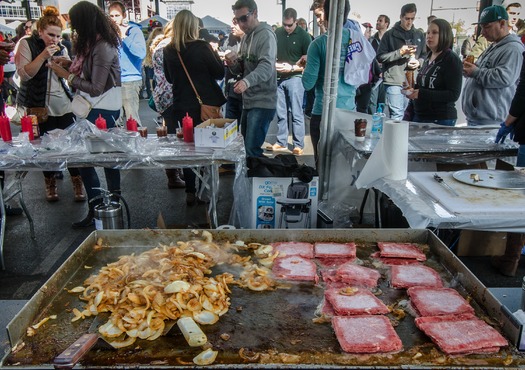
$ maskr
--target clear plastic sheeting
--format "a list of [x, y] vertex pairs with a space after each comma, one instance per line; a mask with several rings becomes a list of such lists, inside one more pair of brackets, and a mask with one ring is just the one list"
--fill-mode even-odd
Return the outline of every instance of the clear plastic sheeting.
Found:
[[[409, 131], [409, 155], [408, 168], [409, 172], [420, 171], [437, 171], [437, 163], [454, 164], [472, 164], [491, 161], [496, 158], [507, 159], [517, 155], [518, 144], [508, 139], [502, 144], [494, 144], [497, 131], [497, 127], [449, 127], [432, 124], [410, 122]], [[370, 132], [372, 116], [356, 112], [336, 110], [333, 124], [335, 128], [333, 139], [330, 144], [332, 155], [329, 165], [331, 166], [328, 195], [327, 199], [322, 199], [327, 203], [328, 215], [333, 219], [335, 225], [339, 214], [345, 215], [345, 209], [360, 208], [364, 198], [365, 190], [356, 188], [355, 183], [378, 141], [370, 139]], [[356, 118], [366, 118], [368, 122], [365, 141], [355, 142], [353, 123]], [[364, 215], [367, 216], [374, 213], [374, 197], [370, 196], [364, 206]], [[509, 161], [514, 164], [515, 159]]]
[[[26, 133], [22, 133], [9, 144], [0, 140], [0, 170], [25, 171], [35, 170], [62, 171], [70, 167], [103, 167], [124, 170], [134, 169], [175, 168], [191, 167], [202, 182], [200, 195], [210, 200], [209, 213], [212, 227], [218, 226], [217, 219], [217, 206], [219, 187], [219, 168], [221, 164], [235, 163], [236, 172], [234, 183], [234, 205], [230, 223], [239, 226], [234, 220], [241, 220], [247, 215], [244, 205], [249, 204], [249, 198], [245, 199], [249, 191], [246, 181], [246, 155], [242, 136], [238, 136], [231, 144], [224, 148], [213, 148], [195, 147], [193, 143], [187, 143], [173, 135], [158, 138], [156, 134], [143, 138], [136, 132], [129, 132], [117, 127], [104, 132], [86, 120], [76, 122], [65, 130], [54, 130], [36, 140], [30, 142]], [[198, 170], [204, 166], [203, 172]]]
[[[483, 197], [490, 205], [490, 209], [486, 209], [482, 204], [483, 199], [479, 199], [479, 205], [473, 200], [471, 207], [466, 207], [460, 212], [446, 205], [455, 201], [459, 203], [459, 199], [452, 194], [446, 194], [446, 188], [441, 195], [413, 180], [409, 174], [408, 180], [395, 181], [382, 178], [369, 185], [387, 195], [403, 213], [411, 228], [420, 229], [431, 227], [446, 229], [469, 229], [493, 231], [525, 232], [525, 194], [523, 190], [516, 191], [512, 201], [517, 204], [512, 209], [505, 205], [504, 198], [499, 201], [490, 201], [490, 196]], [[464, 199], [475, 199], [479, 188], [462, 184], [456, 184], [468, 193]], [[449, 184], [453, 184], [452, 173], [443, 173], [439, 173]], [[502, 193], [498, 190], [491, 190], [496, 198]], [[445, 201], [446, 196], [449, 201]], [[524, 207], [519, 207], [520, 203]]]
[[[433, 124], [411, 122], [409, 128], [409, 160], [420, 160], [439, 163], [453, 163], [470, 164], [488, 161], [498, 157], [516, 156], [519, 145], [511, 140], [507, 140], [501, 144], [494, 143], [498, 128], [488, 127], [450, 127]], [[378, 140], [372, 140], [368, 135], [363, 142], [356, 141], [353, 129], [339, 130], [336, 140], [336, 146], [342, 149], [350, 163], [362, 158], [369, 158]]]
[[191, 143], [187, 143], [173, 135], [159, 138], [154, 134], [144, 138], [135, 132], [129, 132], [119, 128], [102, 131], [86, 120], [80, 120], [65, 130], [55, 130], [30, 143], [27, 139], [27, 134], [22, 134], [13, 139], [13, 143], [6, 143], [0, 142], [0, 169], [7, 170], [37, 170], [60, 171], [70, 167], [83, 167], [98, 166], [123, 170], [132, 169], [145, 169], [153, 167], [163, 168], [178, 167], [193, 167], [213, 164], [234, 163], [244, 163], [246, 156], [241, 135], [225, 148], [197, 148]]

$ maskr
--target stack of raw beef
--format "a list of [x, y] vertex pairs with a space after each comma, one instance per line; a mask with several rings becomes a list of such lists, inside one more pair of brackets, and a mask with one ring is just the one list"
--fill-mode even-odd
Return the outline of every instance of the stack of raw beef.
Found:
[[[325, 298], [320, 314], [331, 319], [333, 328], [343, 351], [351, 353], [381, 353], [402, 351], [402, 343], [387, 315], [390, 309], [371, 292], [376, 288], [381, 275], [377, 270], [356, 264], [356, 243], [321, 243], [283, 242], [272, 244], [280, 253], [274, 264], [273, 271], [277, 279], [308, 281], [319, 282], [316, 260], [321, 267], [321, 275], [326, 285]], [[423, 264], [427, 257], [416, 244], [400, 243], [378, 242], [379, 251], [370, 256], [389, 268], [389, 278], [390, 286], [396, 289], [406, 289], [412, 306], [418, 316], [415, 320], [416, 326], [434, 341], [444, 353], [457, 355], [463, 354], [496, 352], [508, 343], [496, 330], [475, 316], [473, 309], [461, 295], [453, 289], [443, 287], [443, 283], [438, 273], [433, 269]]]

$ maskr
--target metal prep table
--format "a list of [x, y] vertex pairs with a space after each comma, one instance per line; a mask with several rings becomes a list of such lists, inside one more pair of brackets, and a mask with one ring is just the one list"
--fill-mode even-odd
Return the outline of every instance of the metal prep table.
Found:
[[[329, 323], [317, 324], [312, 322], [316, 308], [323, 298], [323, 284], [303, 283], [289, 283], [289, 288], [262, 292], [254, 292], [232, 287], [230, 310], [214, 325], [202, 327], [213, 347], [219, 351], [219, 356], [212, 368], [290, 367], [295, 368], [463, 368], [473, 365], [485, 368], [504, 367], [511, 359], [511, 366], [525, 366], [525, 357], [512, 345], [496, 354], [445, 356], [414, 325], [412, 316], [407, 315], [395, 328], [403, 343], [403, 349], [400, 353], [385, 355], [355, 355], [342, 352]], [[196, 237], [190, 230], [108, 230], [93, 232], [23, 308], [7, 327], [12, 348], [23, 341], [26, 345], [15, 353], [8, 353], [1, 364], [6, 368], [51, 368], [53, 358], [88, 329], [92, 318], [71, 323], [71, 308], [83, 306], [77, 295], [64, 291], [78, 285], [101, 267], [123, 255], [145, 251], [162, 243], [166, 245]], [[520, 326], [496, 298], [430, 230], [396, 229], [323, 229], [316, 230], [211, 230], [215, 242], [237, 241], [266, 243], [283, 240], [313, 242], [320, 241], [343, 242], [355, 241], [358, 247], [357, 255], [361, 260], [370, 262], [370, 256], [377, 248], [375, 243], [382, 240], [419, 243], [428, 247], [426, 264], [439, 273], [446, 286], [452, 287], [465, 297], [469, 297], [476, 314], [504, 333], [511, 343], [517, 343]], [[131, 347], [115, 351], [91, 350], [82, 361], [82, 366], [88, 368], [111, 366], [116, 367], [154, 368], [159, 366], [182, 367], [191, 365], [191, 359], [203, 349], [188, 347], [181, 335], [159, 337], [156, 341], [138, 341]], [[379, 284], [382, 293], [380, 297], [387, 305], [407, 299], [405, 289], [393, 289], [388, 286], [388, 269], [382, 268]], [[269, 362], [245, 362], [237, 354], [241, 348], [264, 354]], [[48, 321], [32, 338], [25, 335], [26, 327], [51, 314], [57, 314], [57, 320]], [[239, 269], [224, 263], [213, 274], [228, 271], [238, 275]], [[277, 353], [295, 356], [294, 363], [285, 363]], [[102, 237], [105, 248], [94, 250], [93, 245]], [[227, 342], [219, 338], [223, 332], [232, 335]]]
[[[116, 152], [90, 153], [82, 139], [73, 135], [78, 132], [74, 132], [62, 138], [45, 142], [38, 140], [33, 141], [30, 146], [20, 148], [0, 142], [0, 170], [15, 171], [15, 176], [8, 176], [6, 184], [5, 194], [0, 193], [0, 205], [3, 209], [4, 197], [12, 198], [18, 196], [25, 213], [28, 218], [32, 237], [34, 237], [33, 221], [24, 204], [22, 188], [23, 181], [28, 171], [62, 171], [70, 167], [103, 167], [124, 170], [132, 169], [191, 168], [200, 180], [203, 185], [200, 190], [201, 194], [206, 190], [209, 201], [208, 213], [211, 227], [217, 227], [217, 204], [219, 184], [219, 174], [218, 169], [221, 164], [234, 163], [236, 167], [236, 175], [234, 183], [234, 194], [243, 194], [241, 181], [245, 176], [245, 153], [243, 140], [240, 134], [227, 148], [213, 148], [197, 147], [192, 143], [187, 143], [171, 135], [160, 139], [155, 135], [149, 135], [147, 139], [137, 137], [132, 147], [127, 141], [117, 142], [118, 135], [107, 136], [112, 140]], [[0, 241], [0, 267], [4, 269], [3, 252], [3, 244], [5, 229], [5, 217], [2, 211], [1, 216]], [[76, 139], [79, 147], [74, 147]]]

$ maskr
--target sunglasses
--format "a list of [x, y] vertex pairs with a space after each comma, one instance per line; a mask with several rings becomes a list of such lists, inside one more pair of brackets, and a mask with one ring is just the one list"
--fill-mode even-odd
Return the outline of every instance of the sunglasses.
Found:
[[248, 13], [237, 18], [233, 18], [233, 20], [234, 24], [243, 23], [247, 22], [248, 21], [248, 17], [252, 15], [253, 13], [253, 11], [248, 12]]
[[293, 27], [294, 23], [288, 24], [283, 23], [283, 27], [288, 28], [289, 28]]
[[27, 26], [29, 25], [26, 25], [25, 24], [24, 29], [30, 29], [33, 27], [31, 25]]

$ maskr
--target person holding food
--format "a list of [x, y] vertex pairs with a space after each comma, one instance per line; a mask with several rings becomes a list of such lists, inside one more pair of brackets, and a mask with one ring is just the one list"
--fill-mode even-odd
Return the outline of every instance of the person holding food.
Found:
[[[62, 58], [69, 61], [67, 51], [60, 43], [62, 25], [58, 9], [52, 6], [48, 6], [44, 9], [42, 17], [37, 21], [36, 30], [33, 34], [23, 37], [18, 43], [15, 54], [16, 73], [20, 76], [20, 86], [17, 96], [17, 108], [21, 117], [24, 113], [33, 114], [37, 111], [41, 113], [38, 118], [38, 122], [40, 133], [44, 134], [54, 129], [64, 129], [74, 122], [74, 116], [71, 110], [71, 102], [72, 96], [64, 78], [59, 77], [48, 69], [47, 62], [53, 58]], [[46, 194], [46, 201], [54, 202], [59, 200], [56, 179], [56, 171], [44, 171]], [[74, 188], [74, 201], [85, 201], [79, 169], [75, 168], [68, 168]]]
[[462, 63], [459, 57], [452, 50], [454, 36], [449, 22], [443, 19], [435, 19], [430, 22], [426, 35], [426, 44], [429, 51], [417, 76], [415, 88], [407, 90], [406, 95], [411, 101], [414, 110], [414, 114], [411, 120], [417, 122], [433, 123], [448, 126], [454, 126], [457, 118], [455, 103], [460, 97], [462, 82]]
[[[77, 33], [76, 41], [74, 46], [75, 58], [72, 62], [62, 59], [55, 59], [47, 63], [59, 78], [67, 78], [69, 84], [86, 100], [93, 106], [86, 118], [90, 122], [94, 122], [100, 116], [105, 119], [108, 128], [113, 128], [120, 115], [120, 109], [122, 105], [120, 67], [118, 49], [120, 44], [119, 29], [99, 7], [87, 1], [81, 1], [73, 6], [69, 12], [71, 28]], [[91, 201], [100, 194], [100, 181], [94, 167], [80, 168], [81, 176], [90, 202], [88, 215], [81, 221], [73, 223], [73, 228], [88, 227], [94, 225], [94, 208], [101, 200]], [[104, 168], [108, 190], [112, 193], [120, 194], [120, 175], [119, 170]]]

